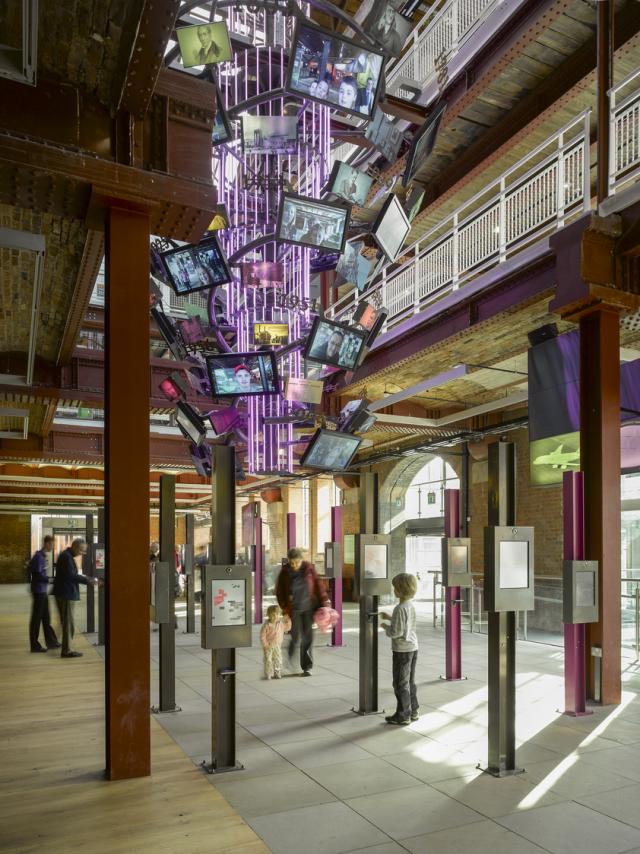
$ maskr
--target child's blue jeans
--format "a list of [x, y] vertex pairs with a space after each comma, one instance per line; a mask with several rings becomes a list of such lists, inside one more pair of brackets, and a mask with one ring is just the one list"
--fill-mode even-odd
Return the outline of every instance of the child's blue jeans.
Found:
[[393, 687], [397, 702], [396, 717], [402, 720], [409, 720], [412, 714], [417, 714], [419, 708], [415, 680], [415, 673], [418, 651], [400, 652], [393, 651], [392, 658]]

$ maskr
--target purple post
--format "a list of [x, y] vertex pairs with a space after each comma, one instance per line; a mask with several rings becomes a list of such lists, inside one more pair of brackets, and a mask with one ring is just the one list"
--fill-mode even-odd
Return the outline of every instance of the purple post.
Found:
[[287, 551], [295, 546], [296, 542], [296, 514], [291, 512], [292, 513], [287, 513], [286, 530], [286, 541]]
[[[342, 568], [340, 566], [340, 575], [330, 580], [330, 592], [334, 610], [339, 614], [339, 620], [332, 632], [332, 646], [343, 646], [342, 631], [343, 607]], [[332, 542], [343, 544], [343, 532], [342, 507], [331, 507], [331, 536]]]
[[[460, 587], [445, 587], [445, 638], [446, 680], [462, 680], [461, 651], [461, 626]], [[444, 521], [446, 537], [460, 537], [460, 530], [459, 489], [446, 489], [444, 496]]]
[[[592, 711], [586, 709], [586, 669], [585, 646], [585, 624], [564, 624], [565, 714], [572, 716], [592, 715]], [[563, 475], [563, 557], [567, 560], [584, 560], [584, 473], [566, 471]]]
[[263, 619], [262, 606], [263, 563], [262, 532], [262, 520], [260, 515], [254, 518], [255, 568], [255, 604], [254, 623], [260, 625]]

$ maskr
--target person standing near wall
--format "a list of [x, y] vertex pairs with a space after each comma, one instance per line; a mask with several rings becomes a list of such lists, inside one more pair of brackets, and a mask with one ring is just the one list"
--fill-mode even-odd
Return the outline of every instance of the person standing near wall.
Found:
[[[29, 565], [29, 575], [32, 597], [32, 609], [29, 627], [31, 653], [38, 653], [57, 648], [61, 646], [51, 625], [48, 598], [49, 579], [47, 570], [48, 564], [48, 556], [53, 550], [53, 537], [48, 535], [43, 538], [43, 547], [34, 553]], [[43, 629], [46, 647], [42, 647], [39, 642], [40, 625]]]
[[74, 603], [80, 599], [79, 584], [98, 585], [98, 579], [85, 576], [79, 573], [74, 558], [86, 553], [87, 545], [84, 539], [75, 539], [70, 546], [62, 551], [56, 564], [56, 572], [53, 589], [59, 611], [62, 628], [62, 644], [61, 657], [68, 658], [82, 657], [82, 653], [76, 651], [71, 648], [71, 642], [73, 638], [75, 629], [74, 622]]

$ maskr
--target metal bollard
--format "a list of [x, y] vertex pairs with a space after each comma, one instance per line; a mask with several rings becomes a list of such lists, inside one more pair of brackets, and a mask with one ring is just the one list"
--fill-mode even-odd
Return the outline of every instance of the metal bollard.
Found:
[[599, 703], [601, 700], [601, 685], [602, 663], [602, 650], [601, 646], [591, 646], [591, 655], [594, 659], [594, 701]]

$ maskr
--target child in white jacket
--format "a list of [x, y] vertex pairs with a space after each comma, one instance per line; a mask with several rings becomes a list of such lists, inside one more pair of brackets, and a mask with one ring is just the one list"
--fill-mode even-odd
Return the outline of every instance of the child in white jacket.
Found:
[[281, 647], [284, 634], [291, 629], [291, 621], [289, 617], [283, 614], [280, 608], [276, 605], [267, 607], [267, 618], [264, 622], [261, 629], [260, 638], [264, 654], [264, 671], [266, 680], [274, 677], [280, 680], [282, 671], [282, 654]]
[[411, 601], [417, 591], [417, 582], [415, 576], [407, 573], [400, 573], [392, 579], [393, 591], [400, 601], [393, 611], [392, 615], [382, 612], [381, 617], [391, 623], [381, 623], [381, 627], [392, 641], [393, 675], [393, 687], [397, 702], [396, 713], [384, 719], [390, 724], [404, 726], [418, 719], [418, 704], [415, 677], [418, 649], [418, 643], [416, 631], [416, 613]]

